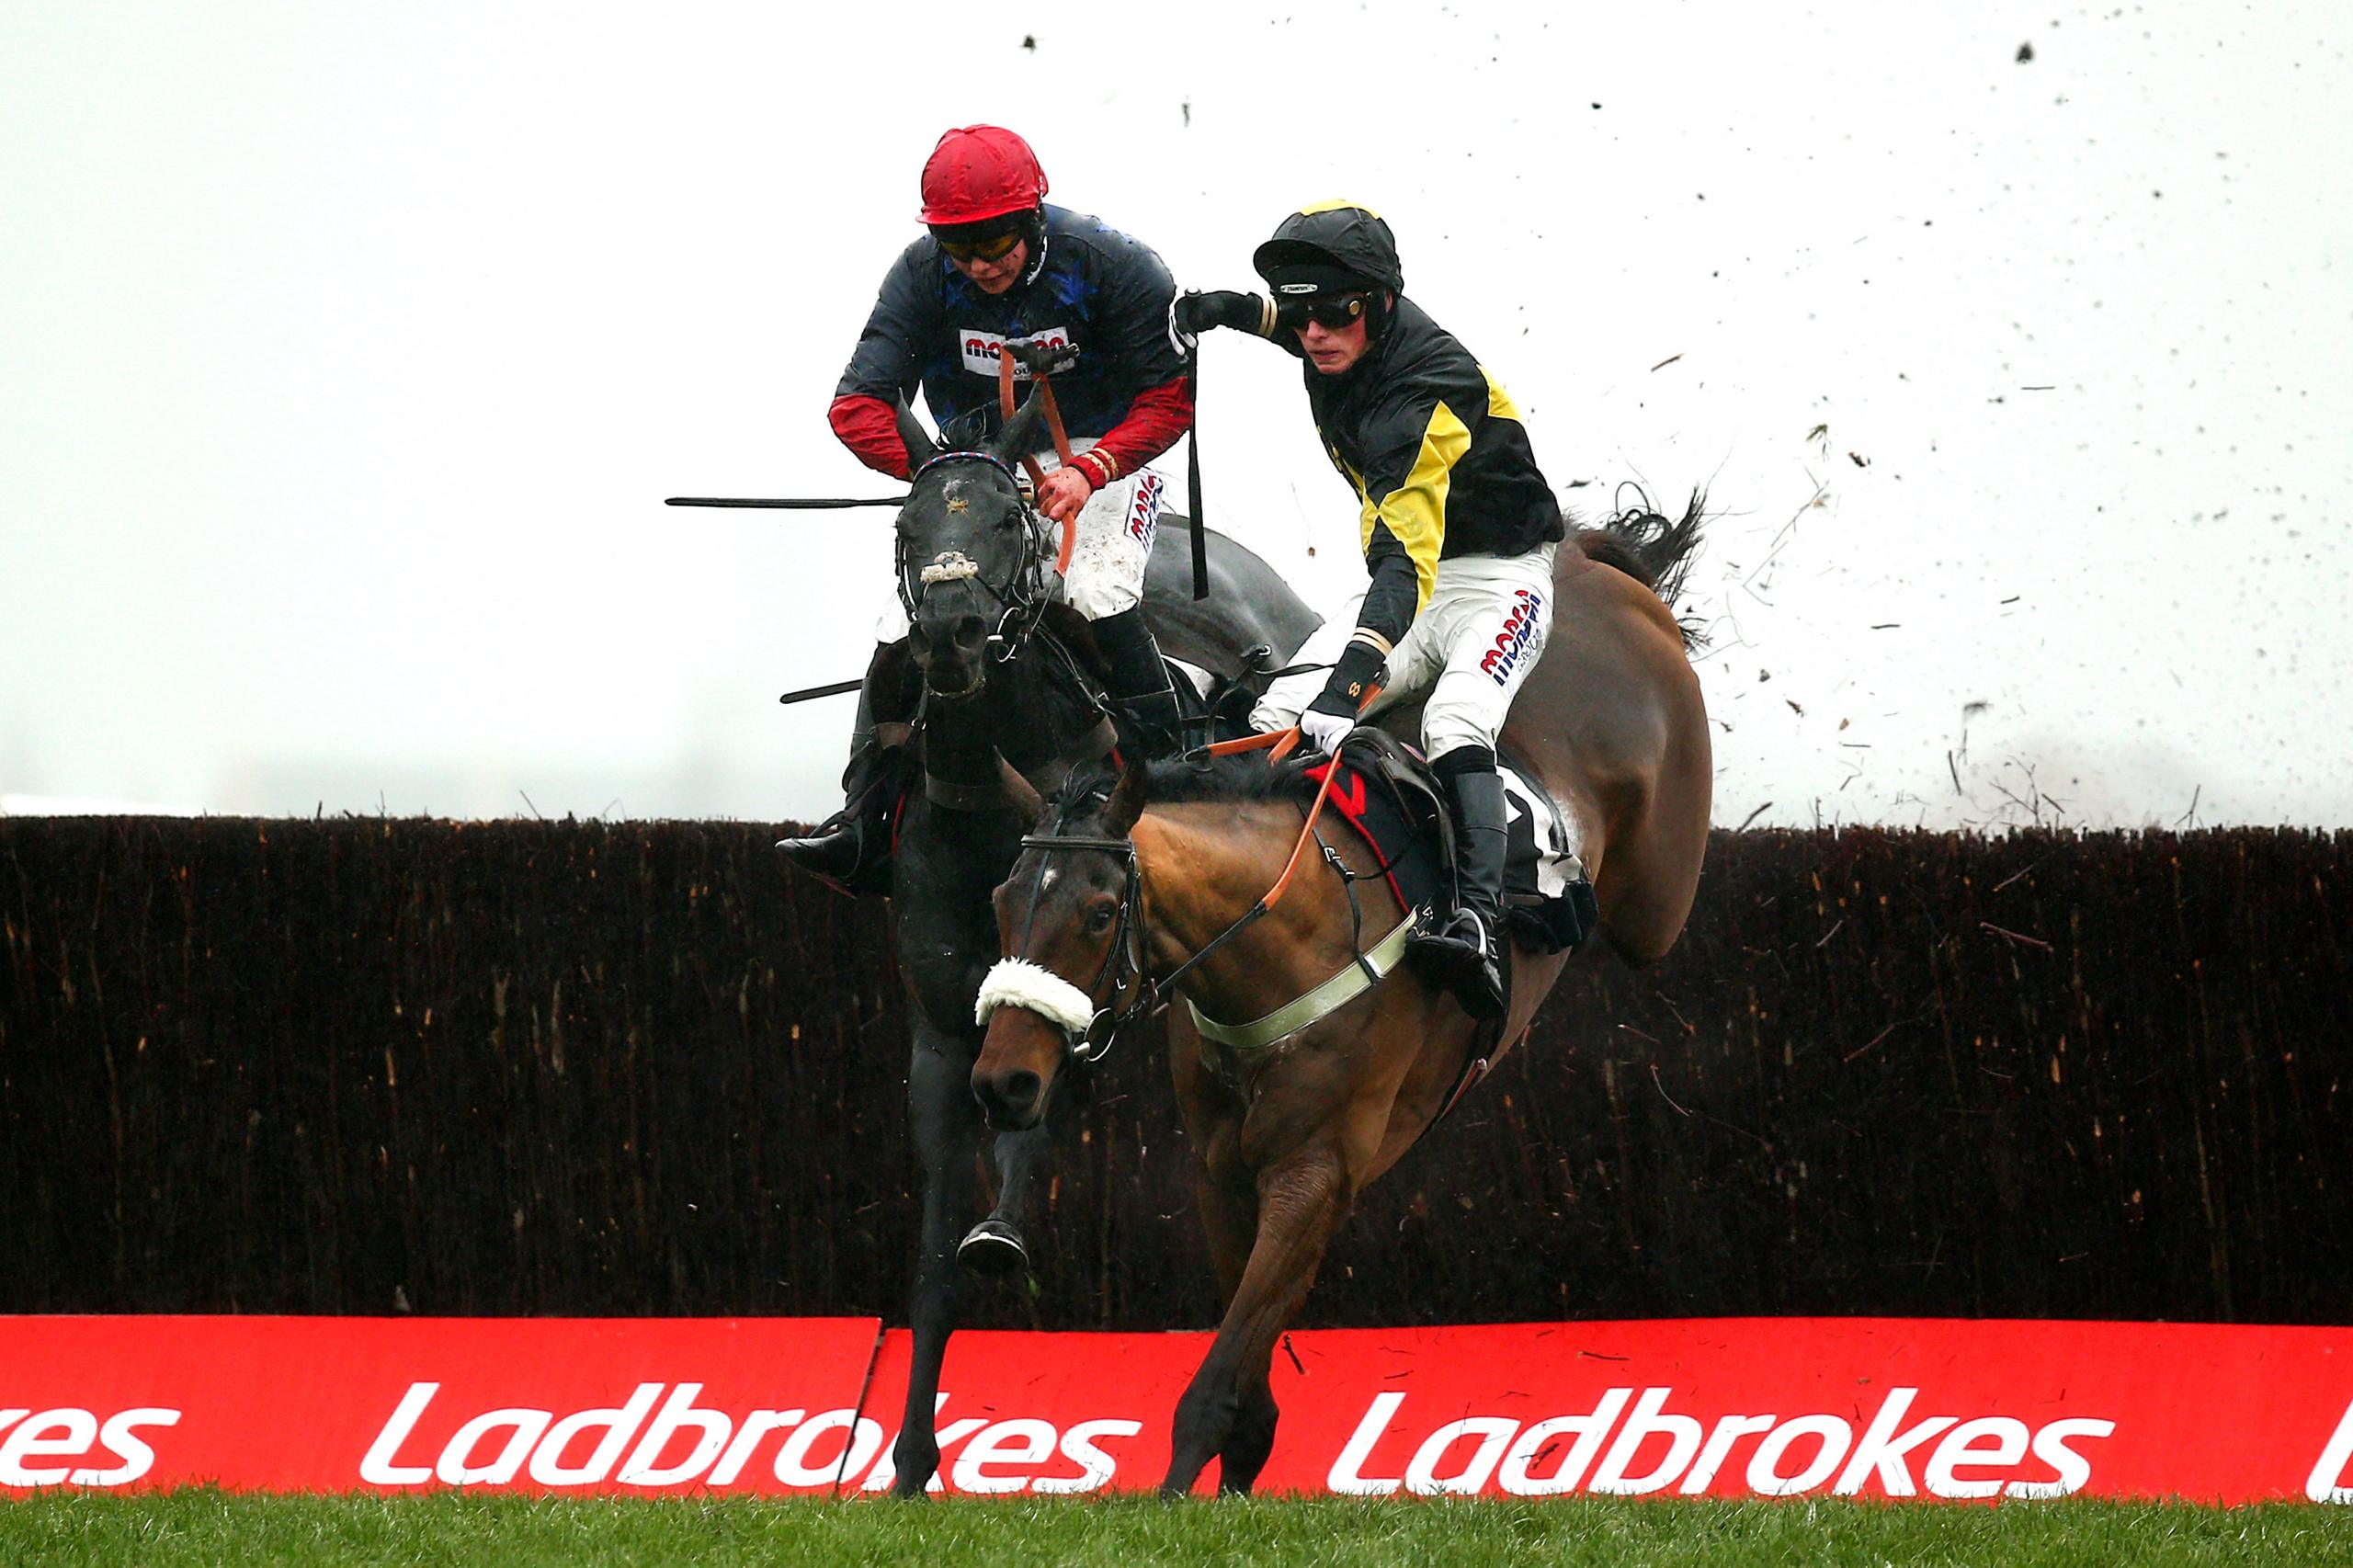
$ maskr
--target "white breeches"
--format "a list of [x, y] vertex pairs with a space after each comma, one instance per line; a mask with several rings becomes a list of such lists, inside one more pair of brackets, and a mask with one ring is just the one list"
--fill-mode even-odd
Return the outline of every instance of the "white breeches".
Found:
[[[1554, 545], [1547, 544], [1524, 555], [1507, 558], [1474, 555], [1441, 560], [1429, 599], [1387, 660], [1389, 683], [1370, 710], [1377, 712], [1427, 693], [1422, 723], [1423, 750], [1432, 760], [1463, 745], [1493, 748], [1515, 695], [1540, 656], [1551, 625]], [[1261, 732], [1288, 727], [1323, 690], [1329, 672], [1320, 669], [1276, 681], [1253, 710], [1251, 724]], [[1363, 597], [1359, 593], [1325, 620], [1291, 661], [1326, 665], [1336, 659], [1355, 629]]]
[[[1092, 622], [1137, 606], [1166, 494], [1163, 479], [1147, 466], [1094, 491], [1078, 516], [1070, 567], [1054, 596]], [[876, 641], [887, 644], [906, 637], [910, 625], [893, 586], [875, 625]], [[1061, 464], [1050, 451], [1037, 455], [1040, 469], [1051, 473]], [[1074, 451], [1086, 450], [1096, 443], [1090, 438], [1074, 441]]]

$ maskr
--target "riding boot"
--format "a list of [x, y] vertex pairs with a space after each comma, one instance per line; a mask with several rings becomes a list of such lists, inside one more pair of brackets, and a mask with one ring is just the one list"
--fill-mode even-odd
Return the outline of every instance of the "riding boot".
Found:
[[1476, 758], [1486, 766], [1446, 767], [1461, 753], [1439, 758], [1434, 768], [1448, 786], [1457, 829], [1455, 862], [1457, 907], [1435, 930], [1417, 936], [1413, 944], [1473, 1017], [1485, 1021], [1501, 1020], [1508, 1011], [1505, 945], [1508, 940], [1504, 897], [1508, 809], [1504, 785], [1488, 755]]
[[776, 847], [797, 866], [847, 895], [888, 894], [891, 891], [891, 819], [902, 790], [905, 742], [914, 709], [904, 642], [879, 646], [862, 680], [848, 761], [843, 778], [846, 805], [806, 836], [779, 840]]
[[1092, 631], [1106, 667], [1107, 699], [1112, 707], [1123, 750], [1147, 759], [1175, 756], [1184, 747], [1184, 716], [1166, 665], [1139, 606], [1091, 622]]

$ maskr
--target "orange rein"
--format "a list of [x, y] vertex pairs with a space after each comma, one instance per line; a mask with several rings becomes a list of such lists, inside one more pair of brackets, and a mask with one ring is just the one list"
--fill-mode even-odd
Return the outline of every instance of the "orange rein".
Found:
[[[1336, 778], [1338, 759], [1336, 756], [1310, 808], [1291, 854], [1277, 881], [1259, 903], [1270, 910], [1287, 890], [1302, 859], [1318, 818]], [[1234, 755], [1263, 749], [1269, 749], [1268, 766], [1279, 764], [1301, 742], [1302, 731], [1296, 727], [1210, 744], [1204, 750], [1212, 756]], [[1377, 686], [1369, 688], [1360, 703], [1359, 711], [1378, 697], [1381, 688]]]
[[[1043, 401], [1044, 416], [1061, 466], [1070, 467], [1074, 459], [1049, 379], [1040, 371], [1034, 376]], [[1001, 415], [1008, 425], [1015, 415], [1014, 358], [1009, 346], [999, 346], [999, 386]], [[1057, 563], [1058, 572], [1067, 574], [1074, 546], [1076, 515], [1062, 525], [1062, 537]], [[1044, 474], [1034, 458], [1025, 453], [1020, 460], [1035, 488], [1042, 488]]]

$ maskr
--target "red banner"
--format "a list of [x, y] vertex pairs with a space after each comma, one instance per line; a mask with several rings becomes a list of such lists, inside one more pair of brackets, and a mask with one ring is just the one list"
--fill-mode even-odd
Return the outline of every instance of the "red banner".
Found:
[[[2020, 1500], [2063, 1495], [2353, 1502], [2353, 1328], [1827, 1319], [1574, 1324], [1295, 1333], [1275, 1358], [1274, 1392], [1284, 1418], [1261, 1491], [1357, 1494], [1834, 1496]], [[460, 1487], [547, 1493], [783, 1494], [887, 1489], [909, 1341], [870, 1320], [426, 1320], [0, 1317], [0, 1492], [41, 1486], [154, 1487], [211, 1481], [233, 1490], [395, 1492]], [[965, 1494], [1067, 1494], [1153, 1487], [1165, 1466], [1174, 1403], [1209, 1346], [1209, 1335], [966, 1334], [953, 1341], [935, 1422], [944, 1453], [937, 1488]]]

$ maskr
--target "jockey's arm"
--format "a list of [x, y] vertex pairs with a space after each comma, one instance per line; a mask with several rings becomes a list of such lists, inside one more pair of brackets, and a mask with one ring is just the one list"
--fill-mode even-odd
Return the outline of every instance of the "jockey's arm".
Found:
[[911, 477], [911, 461], [892, 405], [876, 397], [862, 394], [836, 395], [828, 411], [828, 420], [838, 439], [866, 466], [894, 479], [904, 480]]
[[911, 248], [890, 271], [836, 388], [827, 418], [836, 436], [860, 462], [894, 479], [910, 478], [912, 464], [896, 420], [894, 401], [911, 401], [920, 383], [920, 360], [915, 347], [924, 329]]
[[1389, 653], [1402, 640], [1430, 597], [1444, 543], [1446, 491], [1453, 465], [1468, 448], [1468, 436], [1442, 401], [1418, 422], [1418, 438], [1401, 443], [1368, 465], [1365, 474], [1353, 475], [1362, 505], [1360, 527], [1370, 580], [1354, 633], [1313, 708], [1330, 713], [1353, 713]]

